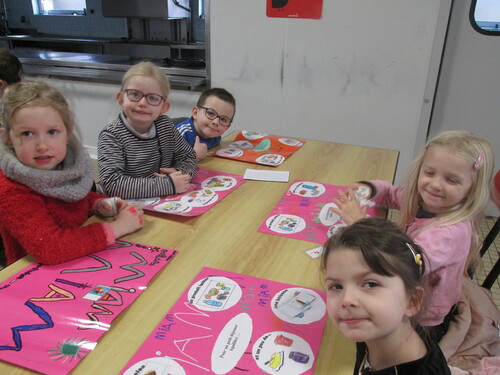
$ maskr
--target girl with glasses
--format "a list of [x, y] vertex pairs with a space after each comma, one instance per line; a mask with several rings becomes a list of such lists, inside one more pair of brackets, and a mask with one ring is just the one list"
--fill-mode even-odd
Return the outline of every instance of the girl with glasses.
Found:
[[117, 119], [105, 127], [100, 133], [98, 143], [98, 159], [100, 182], [100, 187], [106, 195], [119, 196], [124, 199], [136, 199], [167, 196], [182, 193], [188, 190], [189, 184], [196, 172], [196, 157], [192, 148], [175, 129], [169, 117], [165, 115], [171, 105], [167, 100], [170, 87], [169, 82], [164, 72], [151, 62], [142, 62], [130, 68], [123, 77], [120, 91], [115, 96], [122, 110]]

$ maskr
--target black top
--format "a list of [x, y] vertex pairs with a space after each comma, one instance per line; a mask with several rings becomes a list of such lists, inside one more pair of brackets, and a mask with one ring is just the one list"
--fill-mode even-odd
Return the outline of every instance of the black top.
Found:
[[365, 343], [356, 343], [357, 348], [356, 357], [356, 361], [354, 371], [354, 375], [362, 374], [363, 375], [450, 375], [451, 373], [444, 356], [437, 344], [433, 342], [426, 342], [427, 354], [423, 357], [417, 360], [405, 363], [378, 371], [372, 371], [369, 367], [360, 372], [359, 368], [364, 361], [365, 355], [367, 351], [367, 347]]

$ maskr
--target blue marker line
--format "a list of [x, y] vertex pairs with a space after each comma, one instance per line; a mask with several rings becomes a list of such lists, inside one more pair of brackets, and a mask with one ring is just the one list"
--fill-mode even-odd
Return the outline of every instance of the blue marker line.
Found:
[[27, 331], [32, 331], [45, 329], [50, 328], [54, 326], [53, 320], [47, 312], [38, 306], [28, 301], [24, 304], [27, 306], [45, 322], [45, 324], [25, 325], [15, 327], [11, 328], [13, 333], [13, 339], [16, 345], [17, 346], [0, 345], [0, 350], [11, 350], [20, 351], [22, 348], [22, 342], [20, 332]]

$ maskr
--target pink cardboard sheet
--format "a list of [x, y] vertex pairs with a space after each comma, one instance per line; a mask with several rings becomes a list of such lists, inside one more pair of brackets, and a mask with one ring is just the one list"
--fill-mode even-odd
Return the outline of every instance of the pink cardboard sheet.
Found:
[[144, 291], [151, 278], [173, 259], [178, 251], [121, 241], [103, 251], [57, 265], [49, 266], [35, 263], [0, 284], [0, 304], [2, 308], [0, 323], [0, 360], [8, 362], [46, 374], [67, 374], [97, 345], [97, 341], [110, 327], [111, 322]]
[[244, 130], [237, 134], [237, 135], [232, 143], [225, 147], [221, 148], [215, 152], [215, 156], [237, 160], [252, 163], [275, 167], [281, 164], [291, 155], [300, 149], [305, 143], [305, 141], [297, 139]]
[[141, 202], [145, 205], [143, 209], [168, 214], [184, 216], [197, 216], [202, 214], [210, 209], [244, 182], [243, 176], [205, 169], [198, 169], [195, 179], [191, 183], [192, 187], [188, 192], [164, 198], [157, 198], [142, 200], [129, 200], [129, 202], [136, 203]]
[[[337, 206], [333, 203], [333, 198], [338, 198], [338, 190], [345, 191], [347, 187], [307, 181], [295, 180], [259, 228], [258, 232], [273, 234], [322, 244], [339, 228], [345, 225], [339, 216], [330, 209]], [[377, 210], [374, 203], [367, 199], [366, 192], [360, 190], [357, 194], [361, 204], [368, 206], [367, 215], [376, 216]]]
[[121, 373], [126, 375], [139, 374], [199, 375], [204, 374], [259, 374], [263, 373], [289, 375], [312, 374], [326, 320], [326, 294], [322, 291], [314, 290], [240, 274], [209, 268], [204, 268], [132, 358]]

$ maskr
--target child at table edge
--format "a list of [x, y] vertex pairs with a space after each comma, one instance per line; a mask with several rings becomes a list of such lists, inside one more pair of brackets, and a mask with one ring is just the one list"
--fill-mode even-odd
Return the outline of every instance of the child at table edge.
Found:
[[440, 348], [416, 322], [423, 301], [424, 293], [421, 283], [426, 264], [425, 255], [420, 248], [392, 222], [379, 218], [368, 218], [359, 220], [350, 226], [341, 228], [325, 242], [321, 265], [324, 276], [327, 295], [327, 311], [330, 318], [337, 328], [349, 339], [356, 342], [356, 360], [353, 374], [392, 375], [447, 375], [451, 372]]
[[204, 91], [200, 96], [196, 104], [193, 108], [191, 117], [177, 124], [176, 128], [187, 142], [193, 147], [198, 161], [205, 159], [209, 149], [219, 145], [223, 134], [230, 127], [235, 115], [236, 102], [232, 94], [222, 88], [212, 88]]
[[[6, 128], [0, 144], [0, 211], [4, 214], [0, 223], [0, 233], [4, 241], [8, 265], [28, 254], [32, 254], [39, 263], [55, 264], [67, 261], [102, 250], [114, 243], [117, 238], [141, 228], [143, 224], [142, 213], [120, 199], [109, 198], [91, 191], [93, 180], [93, 170], [89, 155], [75, 135], [76, 130], [73, 116], [65, 99], [59, 91], [43, 82], [25, 81], [10, 86], [4, 98], [5, 102], [4, 120]], [[83, 225], [92, 214], [108, 217], [116, 216], [115, 221]]]
[[100, 133], [98, 141], [98, 161], [100, 181], [100, 187], [105, 194], [119, 196], [124, 199], [134, 199], [169, 196], [187, 191], [196, 172], [196, 156], [193, 150], [176, 130], [170, 118], [165, 115], [171, 105], [167, 100], [170, 89], [170, 84], [164, 72], [156, 65], [147, 61], [142, 61], [129, 69], [123, 77], [120, 90], [115, 96], [122, 110], [117, 119], [106, 126]]

